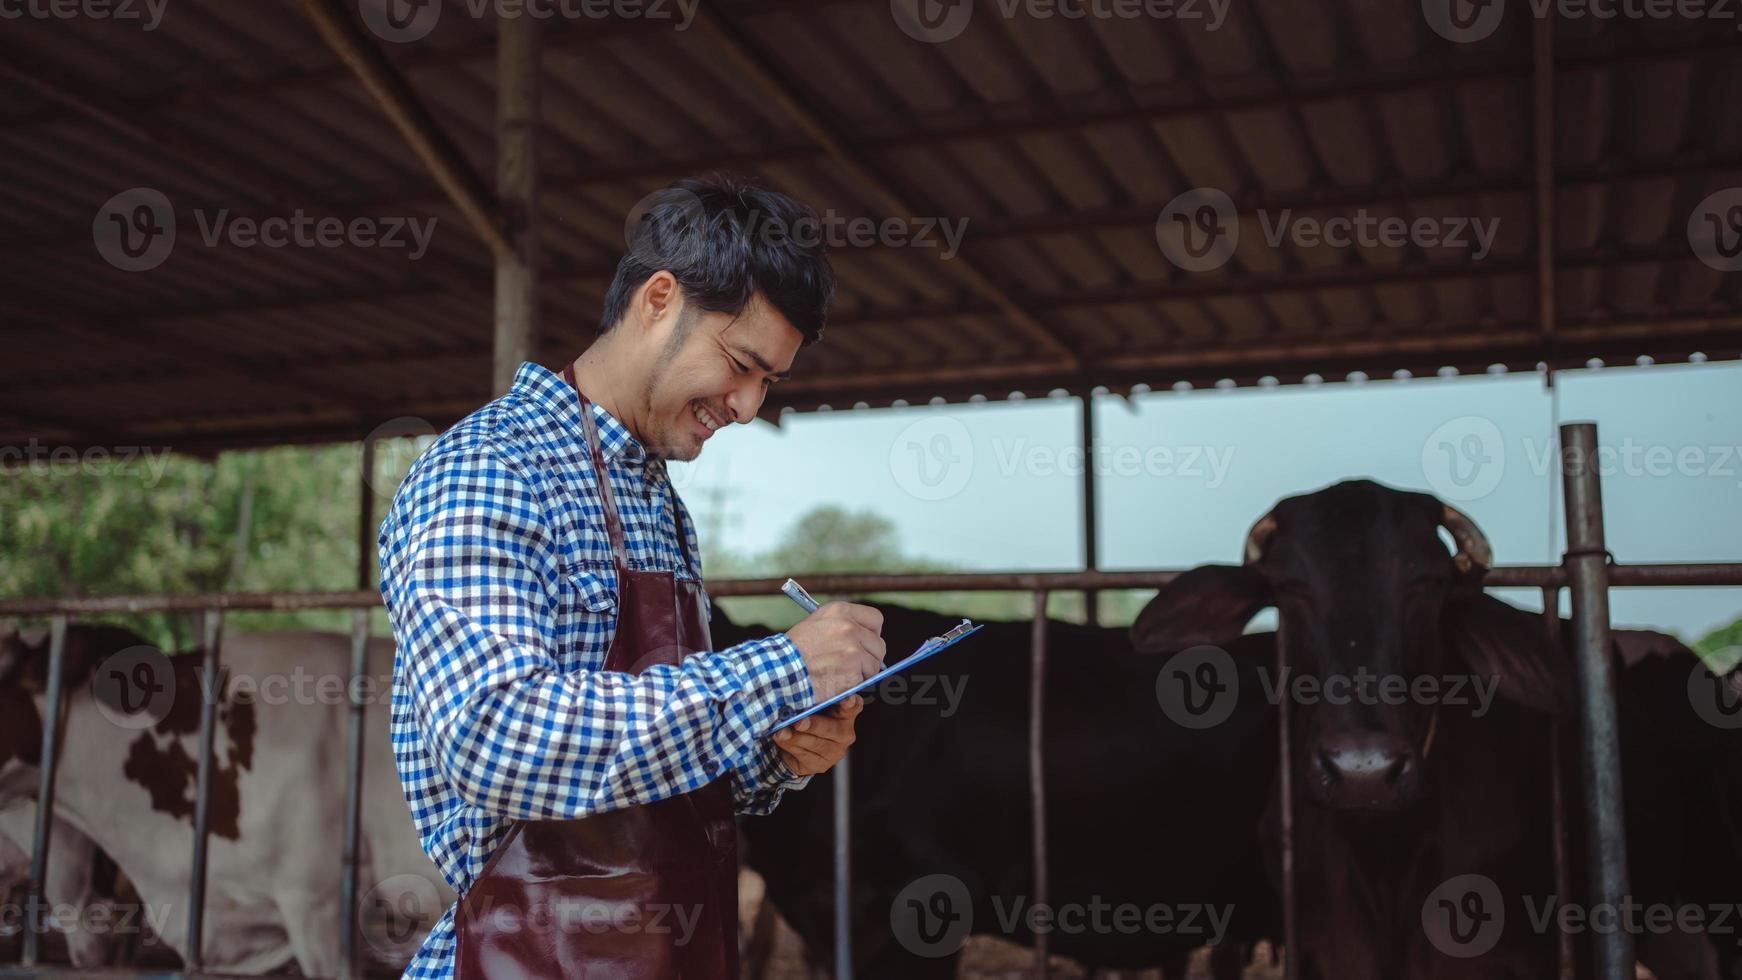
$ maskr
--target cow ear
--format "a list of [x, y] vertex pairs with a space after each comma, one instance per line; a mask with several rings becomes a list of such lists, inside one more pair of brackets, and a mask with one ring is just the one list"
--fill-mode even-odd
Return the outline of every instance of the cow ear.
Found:
[[0, 684], [11, 682], [22, 666], [26, 652], [15, 627], [0, 632]]
[[1456, 601], [1448, 611], [1451, 617], [1450, 639], [1454, 650], [1475, 678], [1496, 681], [1499, 695], [1515, 704], [1557, 715], [1571, 706], [1574, 683], [1571, 666], [1563, 652], [1549, 643], [1540, 614], [1519, 609], [1481, 591]]
[[42, 691], [46, 675], [48, 639], [49, 633], [47, 628], [13, 629], [0, 637], [0, 677], [9, 683], [16, 682], [26, 691], [33, 694]]
[[1146, 653], [1172, 652], [1199, 645], [1225, 647], [1239, 638], [1250, 619], [1272, 602], [1269, 584], [1255, 568], [1247, 565], [1203, 565], [1184, 572], [1161, 589], [1137, 617], [1129, 633], [1133, 648]]

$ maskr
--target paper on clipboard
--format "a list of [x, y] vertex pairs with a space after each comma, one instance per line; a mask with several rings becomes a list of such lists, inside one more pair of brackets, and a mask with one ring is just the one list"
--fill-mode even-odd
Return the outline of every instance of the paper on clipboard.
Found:
[[836, 704], [879, 683], [890, 676], [908, 669], [917, 664], [952, 646], [981, 629], [984, 624], [975, 624], [964, 618], [961, 623], [941, 636], [930, 638], [911, 654], [846, 690], [799, 713], [782, 720], [770, 730], [770, 734], [788, 727], [810, 716], [826, 710]]

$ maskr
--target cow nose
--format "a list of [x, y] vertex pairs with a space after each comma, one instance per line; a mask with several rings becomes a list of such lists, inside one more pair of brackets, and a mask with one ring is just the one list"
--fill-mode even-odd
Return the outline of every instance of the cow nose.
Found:
[[1311, 766], [1314, 786], [1321, 791], [1325, 802], [1334, 807], [1380, 809], [1397, 806], [1411, 799], [1416, 784], [1417, 760], [1412, 747], [1402, 737], [1380, 732], [1328, 734], [1320, 738]]

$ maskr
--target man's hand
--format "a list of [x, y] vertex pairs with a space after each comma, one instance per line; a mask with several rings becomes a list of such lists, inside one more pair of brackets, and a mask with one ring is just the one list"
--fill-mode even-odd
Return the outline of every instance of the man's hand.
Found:
[[883, 623], [882, 613], [873, 607], [836, 601], [824, 604], [788, 631], [787, 635], [798, 650], [806, 666], [816, 701], [825, 701], [882, 669], [886, 648], [880, 634]]
[[823, 773], [839, 762], [855, 739], [854, 721], [863, 708], [863, 699], [855, 694], [824, 712], [811, 716], [776, 734], [774, 739], [788, 767], [799, 777]]

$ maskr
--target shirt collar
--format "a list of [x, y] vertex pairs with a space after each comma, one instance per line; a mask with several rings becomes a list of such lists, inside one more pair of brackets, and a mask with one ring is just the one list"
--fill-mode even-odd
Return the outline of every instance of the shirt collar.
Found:
[[[525, 362], [519, 367], [510, 390], [529, 404], [539, 408], [556, 419], [578, 445], [585, 446], [585, 435], [579, 414], [579, 403], [572, 388], [560, 374], [533, 362]], [[589, 400], [606, 460], [636, 467], [648, 463], [648, 456], [643, 446], [616, 417], [595, 401]]]

